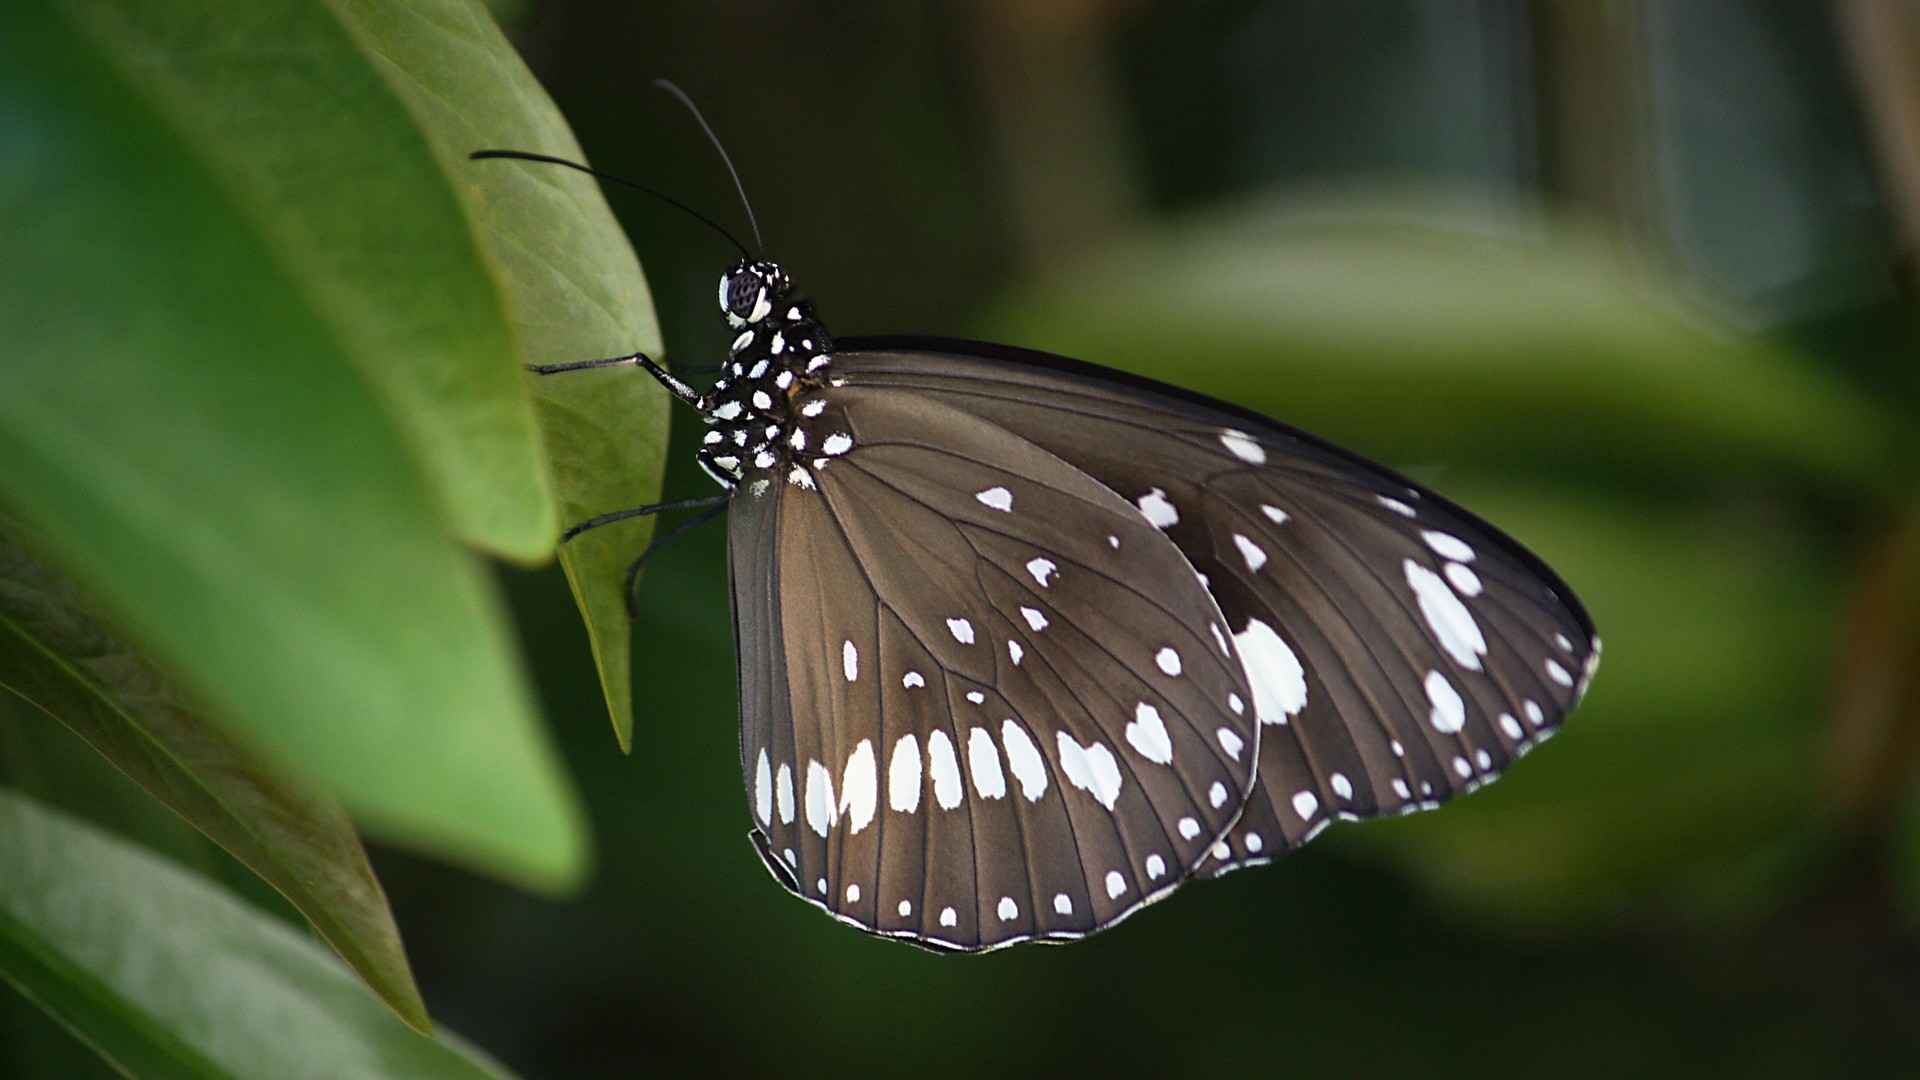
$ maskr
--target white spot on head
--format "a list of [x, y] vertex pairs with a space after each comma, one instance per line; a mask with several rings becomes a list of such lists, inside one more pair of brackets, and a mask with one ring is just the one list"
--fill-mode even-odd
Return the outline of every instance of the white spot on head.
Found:
[[914, 671], [907, 671], [902, 678], [902, 683], [904, 688], [909, 689], [926, 686], [925, 681], [920, 672]]
[[1465, 758], [1457, 755], [1452, 759], [1452, 765], [1458, 776], [1464, 779], [1470, 776], [1472, 771], [1471, 767]]
[[942, 809], [950, 810], [960, 805], [963, 797], [963, 792], [957, 758], [951, 742], [943, 730], [935, 730], [927, 736], [928, 767], [933, 783], [935, 800]]
[[845, 895], [848, 903], [857, 903], [861, 895], [861, 891], [858, 883], [850, 883], [847, 887]]
[[851, 824], [851, 831], [856, 834], [873, 820], [877, 804], [877, 777], [875, 756], [871, 739], [862, 739], [850, 756], [843, 774], [843, 788], [839, 811]]
[[758, 293], [754, 307], [747, 317], [749, 323], [758, 322], [771, 312], [771, 304], [767, 301], [766, 291], [763, 286]]
[[916, 736], [909, 731], [897, 741], [889, 766], [888, 781], [889, 807], [897, 812], [912, 813], [917, 811], [921, 795], [922, 773]]
[[1026, 731], [1009, 718], [1003, 721], [1001, 735], [1010, 768], [1021, 787], [1021, 793], [1030, 802], [1038, 801], [1045, 793], [1047, 786], [1047, 774], [1042, 757]]
[[1478, 575], [1469, 567], [1461, 563], [1449, 562], [1444, 567], [1445, 576], [1458, 592], [1467, 597], [1479, 596], [1483, 589], [1483, 585]]
[[1164, 765], [1172, 762], [1173, 750], [1169, 734], [1157, 709], [1151, 704], [1142, 701], [1137, 706], [1134, 720], [1126, 725], [1125, 736], [1129, 744], [1148, 761]]
[[1353, 793], [1352, 784], [1344, 774], [1336, 772], [1330, 775], [1329, 782], [1331, 787], [1336, 796], [1345, 801], [1351, 801]]
[[1268, 504], [1263, 504], [1260, 509], [1274, 524], [1283, 524], [1289, 519], [1289, 515], [1278, 507]]
[[1300, 790], [1292, 796], [1291, 803], [1296, 813], [1303, 821], [1311, 819], [1318, 808], [1318, 797], [1310, 790]]
[[1256, 832], [1248, 832], [1244, 838], [1244, 843], [1247, 849], [1251, 853], [1258, 853], [1264, 848], [1264, 841], [1261, 835]]
[[819, 416], [825, 409], [827, 404], [824, 399], [815, 399], [802, 406], [801, 412], [803, 416], [810, 418]]
[[1267, 562], [1267, 556], [1264, 550], [1251, 540], [1242, 534], [1234, 533], [1231, 537], [1248, 565], [1249, 572], [1257, 572]]
[[845, 679], [850, 683], [857, 681], [858, 673], [858, 651], [854, 643], [849, 640], [843, 640], [842, 660]]
[[837, 824], [837, 811], [830, 772], [818, 760], [810, 760], [808, 764], [805, 791], [805, 814], [807, 824], [822, 838], [826, 837], [830, 828]]
[[1571, 687], [1573, 683], [1572, 677], [1566, 668], [1553, 658], [1548, 658], [1545, 662], [1545, 672], [1556, 682], [1563, 686]]
[[1250, 619], [1246, 630], [1234, 635], [1234, 641], [1244, 664], [1255, 695], [1255, 710], [1262, 723], [1285, 724], [1289, 716], [1299, 714], [1307, 705], [1307, 686], [1303, 669], [1293, 652], [1274, 630], [1259, 619]]
[[1518, 722], [1511, 714], [1503, 713], [1498, 718], [1501, 729], [1510, 739], [1518, 740], [1524, 737], [1524, 731]]
[[1267, 460], [1264, 448], [1250, 436], [1238, 431], [1228, 429], [1221, 432], [1220, 441], [1233, 455], [1243, 461], [1253, 464], [1264, 464]]
[[1050, 586], [1049, 578], [1057, 572], [1056, 564], [1050, 560], [1043, 557], [1037, 557], [1026, 563], [1026, 569], [1039, 585], [1044, 588]]
[[1430, 721], [1435, 730], [1442, 734], [1454, 734], [1463, 729], [1465, 715], [1465, 707], [1462, 698], [1446, 677], [1437, 670], [1429, 670], [1424, 682], [1424, 689], [1431, 704]]
[[1004, 512], [1011, 512], [1013, 504], [1012, 493], [1004, 486], [995, 486], [978, 492], [975, 496], [978, 501], [990, 508]]
[[900, 917], [905, 918], [911, 915], [913, 908], [912, 901], [904, 899], [899, 902], [897, 912]]
[[1066, 893], [1057, 893], [1053, 899], [1054, 910], [1061, 915], [1071, 915], [1073, 910], [1072, 899]]
[[1228, 792], [1224, 783], [1216, 781], [1209, 787], [1209, 801], [1211, 806], [1217, 809], [1223, 806], [1228, 798]]
[[1223, 726], [1218, 729], [1216, 734], [1220, 744], [1233, 760], [1239, 760], [1240, 755], [1244, 748], [1244, 739], [1231, 729]]
[[755, 772], [755, 797], [757, 814], [763, 826], [770, 825], [773, 807], [772, 780], [770, 763], [765, 747], [758, 754]]
[[1403, 562], [1406, 579], [1414, 591], [1422, 614], [1439, 644], [1461, 666], [1474, 672], [1482, 669], [1481, 657], [1487, 653], [1486, 641], [1471, 613], [1441, 578], [1412, 560], [1408, 559]]
[[1010, 659], [1013, 665], [1018, 666], [1023, 662], [1024, 651], [1019, 642], [1009, 639], [1007, 642], [1008, 651]]
[[1545, 718], [1543, 708], [1536, 702], [1528, 698], [1523, 704], [1524, 710], [1529, 721], [1533, 726], [1538, 727], [1544, 723]]
[[1011, 897], [1003, 896], [999, 901], [997, 907], [997, 913], [1001, 920], [1010, 921], [1018, 916], [1018, 906]]
[[[1164, 530], [1178, 523], [1179, 517], [1177, 510], [1166, 497], [1163, 489], [1153, 488], [1149, 493], [1140, 497], [1137, 501], [1137, 505], [1148, 521], [1156, 527]], [[1109, 539], [1117, 549], [1117, 539], [1110, 536]]]
[[1155, 663], [1163, 673], [1169, 676], [1180, 676], [1182, 669], [1182, 663], [1178, 652], [1170, 647], [1163, 647], [1155, 653]]
[[984, 694], [979, 691], [970, 691], [965, 694], [966, 699], [971, 703], [976, 705], [983, 704], [985, 699]]
[[1388, 496], [1376, 494], [1375, 498], [1383, 506], [1392, 511], [1405, 517], [1412, 518], [1416, 516], [1416, 511], [1409, 505], [1397, 499]]
[[1437, 531], [1428, 530], [1421, 533], [1422, 537], [1431, 549], [1445, 559], [1464, 563], [1472, 561], [1475, 557], [1475, 553], [1469, 545], [1453, 535]]
[[968, 761], [977, 793], [984, 799], [995, 800], [1003, 798], [1006, 793], [1005, 778], [1001, 768], [998, 751], [986, 729], [978, 727], [971, 729], [968, 741]]
[[1165, 861], [1158, 853], [1149, 856], [1145, 864], [1149, 880], [1158, 880], [1166, 872]]
[[1394, 778], [1391, 783], [1392, 788], [1397, 796], [1403, 800], [1411, 798], [1411, 792], [1405, 780], [1401, 778]]
[[969, 645], [973, 644], [975, 640], [974, 630], [970, 622], [964, 618], [950, 618], [945, 620], [951, 634], [959, 643]]
[[822, 452], [828, 456], [837, 456], [845, 453], [853, 447], [853, 441], [850, 435], [842, 432], [836, 432], [827, 436], [821, 444]]
[[939, 915], [939, 922], [942, 927], [952, 927], [957, 926], [957, 914], [954, 908], [950, 907], [944, 907]]
[[1042, 612], [1031, 607], [1021, 606], [1020, 612], [1032, 630], [1036, 632], [1041, 631], [1048, 625], [1048, 621]]
[[1196, 838], [1200, 835], [1201, 829], [1197, 821], [1191, 817], [1184, 817], [1179, 820], [1177, 827], [1182, 837], [1189, 840]]
[[1111, 812], [1114, 808], [1122, 785], [1122, 775], [1110, 750], [1097, 740], [1084, 746], [1063, 729], [1057, 732], [1057, 747], [1062, 773], [1074, 787], [1089, 793]]

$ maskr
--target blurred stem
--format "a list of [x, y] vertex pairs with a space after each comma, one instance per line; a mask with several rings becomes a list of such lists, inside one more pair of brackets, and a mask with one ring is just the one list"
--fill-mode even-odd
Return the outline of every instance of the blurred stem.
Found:
[[1071, 258], [1082, 247], [1129, 217], [1137, 200], [1127, 148], [1120, 92], [1111, 56], [1110, 31], [1124, 0], [1077, 0], [1032, 5], [1023, 0], [979, 0], [977, 86], [1002, 163], [1024, 265], [1039, 268]]
[[1653, 242], [1659, 235], [1648, 124], [1646, 30], [1639, 0], [1542, 0], [1532, 6], [1538, 153], [1542, 189], [1552, 198], [1602, 219], [1622, 237]]
[[1863, 564], [1858, 593], [1849, 611], [1837, 678], [1827, 766], [1828, 803], [1847, 827], [1859, 832], [1874, 832], [1890, 827], [1920, 762], [1920, 507], [1913, 507], [1893, 531], [1870, 550]]
[[1903, 286], [1911, 297], [1920, 285], [1920, 9], [1901, 0], [1838, 0], [1834, 9], [1841, 39], [1849, 54], [1875, 152], [1884, 193], [1898, 228]]

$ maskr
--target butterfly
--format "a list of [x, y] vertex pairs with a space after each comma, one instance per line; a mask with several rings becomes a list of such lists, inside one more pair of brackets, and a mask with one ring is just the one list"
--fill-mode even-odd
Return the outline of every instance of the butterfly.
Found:
[[941, 950], [984, 951], [1020, 942], [1073, 940], [1112, 926], [1191, 880], [1268, 862], [1309, 842], [1331, 823], [1427, 810], [1487, 783], [1554, 732], [1587, 691], [1603, 648], [1585, 608], [1554, 570], [1494, 526], [1394, 471], [1250, 410], [1113, 369], [1016, 347], [929, 338], [834, 339], [782, 266], [741, 251], [719, 280], [717, 302], [732, 338], [719, 379], [702, 392], [640, 355], [534, 368], [545, 374], [618, 364], [641, 366], [706, 423], [696, 460], [724, 494], [601, 515], [568, 533], [664, 508], [725, 510], [749, 838], [768, 871], [790, 893], [859, 929]]

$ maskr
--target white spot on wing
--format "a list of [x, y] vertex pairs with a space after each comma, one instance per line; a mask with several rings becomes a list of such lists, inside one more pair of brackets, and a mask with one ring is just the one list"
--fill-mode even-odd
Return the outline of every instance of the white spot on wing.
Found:
[[897, 812], [912, 813], [917, 811], [921, 795], [922, 775], [918, 744], [914, 733], [908, 733], [901, 736], [894, 749], [889, 768], [888, 781], [889, 807]]
[[1150, 880], [1157, 880], [1166, 873], [1165, 861], [1158, 853], [1149, 856], [1145, 865]]
[[755, 797], [757, 814], [763, 826], [771, 825], [773, 806], [772, 779], [770, 764], [766, 749], [762, 748], [758, 753], [755, 774]]
[[837, 823], [837, 812], [830, 773], [818, 760], [810, 760], [808, 764], [805, 791], [805, 812], [807, 824], [822, 838], [827, 836], [830, 828]]
[[1018, 916], [1018, 906], [1011, 897], [1003, 896], [997, 906], [997, 915], [1004, 921], [1010, 921]]
[[942, 927], [952, 927], [957, 926], [957, 914], [954, 908], [950, 907], [944, 907], [939, 915], [939, 922]]
[[1375, 497], [1380, 504], [1388, 509], [1405, 517], [1412, 518], [1416, 516], [1415, 510], [1406, 503], [1388, 496], [1377, 494]]
[[1163, 673], [1169, 676], [1179, 676], [1182, 671], [1182, 664], [1181, 659], [1177, 651], [1170, 647], [1163, 647], [1155, 653], [1155, 663]]
[[1026, 563], [1026, 569], [1039, 585], [1044, 588], [1050, 586], [1050, 577], [1056, 573], [1057, 569], [1056, 564], [1049, 559], [1038, 557]]
[[1182, 817], [1178, 823], [1178, 830], [1182, 837], [1190, 840], [1199, 836], [1201, 831], [1198, 821], [1191, 817]]
[[983, 798], [995, 800], [1003, 798], [1006, 793], [1005, 778], [1001, 768], [998, 752], [989, 733], [983, 728], [976, 727], [971, 730], [968, 742], [968, 761], [977, 793]]
[[1483, 590], [1483, 585], [1478, 575], [1469, 567], [1461, 563], [1449, 562], [1444, 567], [1445, 576], [1458, 592], [1467, 597], [1477, 597]]
[[1004, 512], [1011, 512], [1013, 504], [1013, 497], [1011, 492], [1003, 486], [995, 486], [976, 493], [977, 500], [990, 508]]
[[1438, 670], [1430, 670], [1424, 681], [1424, 688], [1431, 705], [1430, 720], [1435, 730], [1443, 734], [1455, 734], [1464, 726], [1465, 710], [1463, 699], [1447, 678]]
[[860, 886], [856, 883], [850, 883], [846, 890], [846, 898], [848, 903], [857, 903], [861, 894]]
[[1007, 645], [1010, 659], [1013, 665], [1018, 666], [1022, 663], [1024, 651], [1021, 645], [1016, 641], [1008, 640]]
[[1009, 766], [1020, 785], [1022, 795], [1030, 801], [1038, 801], [1045, 793], [1047, 786], [1047, 775], [1043, 759], [1026, 731], [1010, 718], [1003, 721], [1001, 734]]
[[950, 618], [945, 620], [952, 636], [960, 643], [970, 645], [974, 643], [975, 637], [971, 623], [966, 618]]
[[810, 418], [818, 417], [825, 409], [828, 403], [823, 399], [815, 399], [802, 407], [801, 411], [803, 416]]
[[1250, 619], [1246, 630], [1234, 635], [1234, 641], [1245, 666], [1255, 697], [1255, 710], [1262, 723], [1284, 724], [1289, 716], [1298, 714], [1307, 705], [1307, 687], [1303, 669], [1293, 652], [1274, 630], [1259, 619]]
[[1110, 870], [1105, 877], [1105, 885], [1107, 893], [1110, 899], [1117, 899], [1126, 892], [1126, 882], [1124, 876], [1117, 870]]
[[1257, 572], [1264, 565], [1268, 558], [1264, 550], [1251, 540], [1242, 534], [1234, 533], [1232, 539], [1245, 560], [1250, 572]]
[[1555, 659], [1549, 658], [1545, 661], [1545, 669], [1548, 675], [1556, 682], [1564, 686], [1572, 687], [1573, 683], [1572, 677], [1568, 670]]
[[1082, 747], [1067, 731], [1057, 732], [1057, 746], [1062, 773], [1074, 787], [1088, 792], [1110, 811], [1114, 809], [1121, 788], [1122, 778], [1117, 763], [1106, 746], [1097, 741]]
[[1518, 740], [1524, 737], [1524, 730], [1511, 714], [1503, 713], [1498, 718], [1501, 729], [1510, 739]]
[[1226, 640], [1218, 624], [1210, 622], [1209, 626], [1215, 638], [1220, 652], [1224, 655], [1229, 655], [1230, 651]]
[[1248, 832], [1243, 840], [1249, 853], [1258, 853], [1264, 848], [1264, 841], [1261, 835], [1256, 832]]
[[1220, 441], [1235, 457], [1252, 464], [1264, 464], [1267, 460], [1264, 448], [1250, 436], [1238, 431], [1227, 429], [1220, 434]]
[[1073, 910], [1072, 900], [1066, 893], [1057, 893], [1053, 899], [1053, 907], [1057, 914], [1064, 915], [1071, 915]]
[[936, 730], [927, 736], [928, 767], [933, 780], [935, 800], [941, 808], [950, 810], [960, 805], [963, 795], [957, 757], [951, 742], [944, 731]]
[[1125, 734], [1128, 743], [1146, 759], [1157, 764], [1169, 764], [1172, 760], [1173, 750], [1169, 735], [1157, 708], [1150, 704], [1141, 701], [1137, 706], [1134, 720], [1126, 725]]
[[1529, 721], [1533, 726], [1538, 727], [1544, 723], [1545, 718], [1543, 708], [1535, 701], [1528, 699], [1523, 704], [1525, 712]]
[[850, 683], [857, 681], [858, 673], [858, 653], [857, 648], [850, 639], [843, 641], [842, 661], [845, 679]]
[[1228, 798], [1228, 792], [1224, 783], [1216, 781], [1209, 787], [1209, 801], [1211, 806], [1217, 809], [1223, 806]]
[[1330, 785], [1334, 792], [1340, 799], [1351, 801], [1353, 793], [1353, 789], [1350, 781], [1343, 773], [1335, 772], [1329, 778]]
[[900, 917], [905, 918], [910, 917], [913, 909], [912, 901], [904, 899], [899, 902], [897, 912]]
[[1230, 757], [1237, 761], [1244, 748], [1244, 741], [1241, 736], [1229, 728], [1223, 726], [1218, 729], [1216, 734], [1222, 748], [1228, 753]]
[[787, 475], [790, 483], [805, 490], [812, 490], [815, 486], [813, 479], [804, 467], [794, 466]]
[[791, 769], [789, 765], [783, 762], [779, 767], [777, 773], [777, 795], [779, 816], [783, 825], [792, 824], [795, 813], [795, 795]]
[[1274, 524], [1283, 524], [1289, 519], [1289, 515], [1283, 510], [1270, 504], [1263, 504], [1260, 509]]
[[877, 804], [877, 777], [875, 756], [871, 740], [862, 739], [850, 756], [843, 774], [842, 784], [843, 790], [838, 812], [849, 820], [853, 834], [857, 833], [873, 820]]
[[845, 453], [853, 447], [853, 440], [848, 434], [838, 432], [827, 435], [821, 445], [823, 453], [829, 456], [837, 456]]
[[983, 704], [985, 699], [983, 693], [979, 691], [970, 691], [965, 694], [966, 699], [971, 703], [977, 705]]
[[1292, 806], [1298, 816], [1304, 821], [1312, 818], [1319, 805], [1317, 797], [1312, 791], [1302, 790], [1293, 795], [1291, 800]]
[[1048, 621], [1042, 612], [1031, 607], [1021, 606], [1020, 612], [1032, 630], [1036, 632], [1043, 630], [1048, 625]]
[[1407, 581], [1414, 591], [1421, 613], [1441, 646], [1460, 666], [1476, 672], [1482, 669], [1481, 657], [1487, 653], [1487, 642], [1471, 614], [1441, 577], [1408, 558], [1403, 564]]
[[1230, 692], [1227, 699], [1227, 702], [1232, 712], [1236, 715], [1243, 715], [1245, 708], [1244, 702], [1236, 692]]
[[[1164, 530], [1178, 523], [1179, 517], [1177, 510], [1166, 497], [1163, 489], [1153, 488], [1149, 493], [1140, 497], [1137, 501], [1137, 505], [1148, 521], [1156, 527]], [[1110, 537], [1110, 542], [1116, 538]]]
[[1475, 553], [1469, 545], [1453, 535], [1438, 531], [1428, 530], [1421, 533], [1422, 537], [1430, 548], [1445, 559], [1460, 562], [1471, 562], [1475, 557]]
[[925, 681], [922, 675], [916, 671], [907, 671], [902, 678], [902, 683], [904, 688], [909, 689], [926, 686]]

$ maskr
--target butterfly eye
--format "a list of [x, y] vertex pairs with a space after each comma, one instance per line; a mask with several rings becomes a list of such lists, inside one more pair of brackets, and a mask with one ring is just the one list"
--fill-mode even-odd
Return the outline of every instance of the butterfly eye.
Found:
[[742, 268], [731, 272], [721, 279], [720, 300], [723, 312], [742, 317], [747, 316], [759, 297], [766, 284], [760, 275], [750, 268]]

